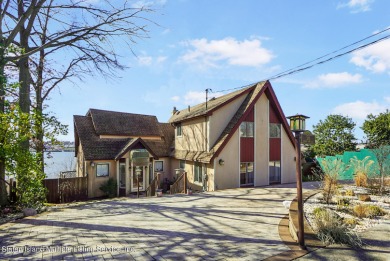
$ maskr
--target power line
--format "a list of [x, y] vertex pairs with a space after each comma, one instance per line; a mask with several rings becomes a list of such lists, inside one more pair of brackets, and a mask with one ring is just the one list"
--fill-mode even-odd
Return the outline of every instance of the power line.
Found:
[[292, 71], [296, 69], [311, 63], [319, 60], [328, 56], [339, 52], [347, 48], [355, 45], [373, 37], [374, 37], [387, 31], [390, 30], [390, 27], [371, 35], [353, 43], [343, 47], [337, 50], [333, 51], [329, 53], [319, 57], [315, 59], [305, 63], [289, 69], [287, 70], [270, 77], [270, 79], [274, 79], [273, 78], [286, 73], [290, 71]]
[[363, 49], [367, 47], [375, 44], [382, 41], [390, 38], [390, 34], [386, 36], [379, 39], [364, 45], [357, 47], [353, 49], [340, 54], [334, 56], [311, 65], [301, 68], [296, 69], [280, 75], [269, 78], [268, 80], [272, 80], [280, 78], [293, 74], [309, 69], [317, 65], [323, 64], [333, 60], [341, 57], [345, 55], [361, 49]]
[[[323, 60], [322, 59], [330, 55], [337, 53], [341, 51], [364, 41], [378, 35], [390, 30], [390, 26], [389, 28], [383, 30], [360, 40], [343, 47], [337, 50], [324, 55], [310, 61], [294, 67], [272, 76], [264, 80], [272, 80], [281, 78], [290, 75], [303, 71], [307, 70], [315, 66], [326, 63], [333, 60], [358, 50], [360, 50], [377, 43], [390, 38], [390, 35], [387, 35], [374, 41], [368, 43], [357, 47], [347, 51], [340, 54], [335, 55], [327, 59]], [[245, 88], [253, 85], [262, 81], [258, 81], [253, 83], [238, 87], [229, 89], [214, 91], [210, 91], [214, 93], [219, 92], [224, 92], [236, 90]], [[310, 64], [312, 63], [321, 59], [318, 63]]]

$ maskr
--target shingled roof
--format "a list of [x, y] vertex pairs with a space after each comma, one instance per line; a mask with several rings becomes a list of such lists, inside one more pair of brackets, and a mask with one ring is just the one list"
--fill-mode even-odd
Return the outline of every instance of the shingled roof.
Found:
[[[76, 139], [76, 146], [80, 142], [83, 149], [85, 160], [108, 160], [119, 158], [136, 144], [140, 143], [149, 150], [154, 157], [168, 157], [172, 149], [172, 145], [174, 137], [174, 129], [170, 124], [158, 122], [155, 116], [105, 111], [102, 110], [90, 109], [86, 116], [74, 116], [74, 123]], [[100, 138], [100, 135], [108, 135], [125, 136], [122, 138]], [[155, 140], [156, 136], [161, 138], [161, 140]], [[154, 139], [148, 139], [148, 136], [153, 136]], [[104, 120], [108, 121], [104, 126]], [[127, 131], [126, 127], [131, 129]], [[139, 136], [143, 137], [142, 140]]]
[[122, 148], [125, 145], [131, 140], [130, 138], [116, 139], [100, 139], [95, 130], [93, 124], [91, 116], [74, 116], [75, 133], [80, 140], [81, 145], [83, 149], [84, 156], [86, 160], [97, 160], [114, 159], [117, 154]]
[[173, 114], [169, 120], [170, 123], [175, 123], [190, 119], [197, 117], [204, 116], [211, 113], [217, 109], [234, 100], [238, 97], [245, 94], [256, 85], [250, 85], [250, 86], [228, 94], [219, 97], [211, 98], [207, 103], [207, 111], [206, 108], [206, 104], [205, 102], [183, 110], [178, 111], [174, 114]]
[[99, 135], [109, 135], [128, 136], [132, 136], [136, 137], [141, 136], [163, 136], [161, 131], [159, 127], [159, 123], [156, 116], [136, 114], [130, 113], [118, 112], [102, 110], [94, 109], [90, 109], [87, 114], [87, 116], [91, 116], [95, 131]]

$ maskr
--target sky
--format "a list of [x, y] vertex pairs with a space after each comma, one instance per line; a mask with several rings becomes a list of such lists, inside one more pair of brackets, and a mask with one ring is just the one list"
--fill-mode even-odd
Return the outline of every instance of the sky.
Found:
[[[298, 1], [276, 0], [271, 1], [257, 0], [145, 0], [134, 2], [134, 6], [149, 5], [157, 10], [147, 17], [157, 23], [148, 25], [149, 38], [139, 40], [131, 47], [134, 54], [127, 48], [121, 49], [122, 61], [130, 68], [116, 72], [116, 79], [107, 79], [94, 75], [74, 84], [65, 82], [51, 96], [48, 110], [56, 115], [62, 123], [69, 125], [69, 134], [58, 138], [73, 141], [73, 115], [85, 115], [90, 108], [151, 115], [156, 115], [160, 122], [167, 122], [174, 106], [182, 109], [205, 101], [205, 89], [212, 89], [211, 97], [227, 93], [222, 91], [244, 86], [263, 80], [332, 52], [390, 27], [390, 0], [340, 0]], [[313, 126], [331, 114], [341, 114], [352, 118], [356, 125], [355, 134], [359, 141], [365, 136], [360, 127], [369, 113], [376, 115], [390, 108], [390, 38], [304, 71], [270, 81], [286, 116], [299, 113], [311, 117], [307, 121], [307, 128], [311, 131]], [[389, 30], [361, 43], [365, 44], [390, 34]], [[347, 51], [360, 45], [355, 45], [342, 51]], [[97, 5], [100, 0], [93, 0]]]

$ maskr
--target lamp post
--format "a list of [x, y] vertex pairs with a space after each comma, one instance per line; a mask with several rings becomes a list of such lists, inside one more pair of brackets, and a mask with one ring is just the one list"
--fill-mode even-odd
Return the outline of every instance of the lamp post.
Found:
[[137, 165], [135, 172], [136, 170], [137, 184], [137, 198], [139, 198], [139, 180], [141, 173], [141, 168], [138, 166]]
[[303, 210], [302, 187], [301, 159], [301, 135], [305, 130], [305, 120], [310, 118], [304, 115], [296, 114], [297, 115], [287, 117], [290, 121], [290, 127], [292, 132], [294, 132], [296, 141], [296, 174], [297, 190], [298, 212], [298, 242], [301, 249], [306, 249], [304, 238], [304, 229]]

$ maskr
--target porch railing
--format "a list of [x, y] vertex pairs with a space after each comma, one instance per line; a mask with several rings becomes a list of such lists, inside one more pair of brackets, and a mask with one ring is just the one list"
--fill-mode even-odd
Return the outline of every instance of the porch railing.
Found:
[[187, 187], [187, 172], [184, 172], [181, 176], [180, 175], [174, 184], [170, 186], [170, 194], [185, 193], [186, 193]]
[[157, 174], [150, 184], [146, 190], [146, 196], [148, 197], [155, 196], [156, 194], [156, 189], [160, 188], [159, 187], [160, 181], [160, 175], [162, 174], [158, 173]]

